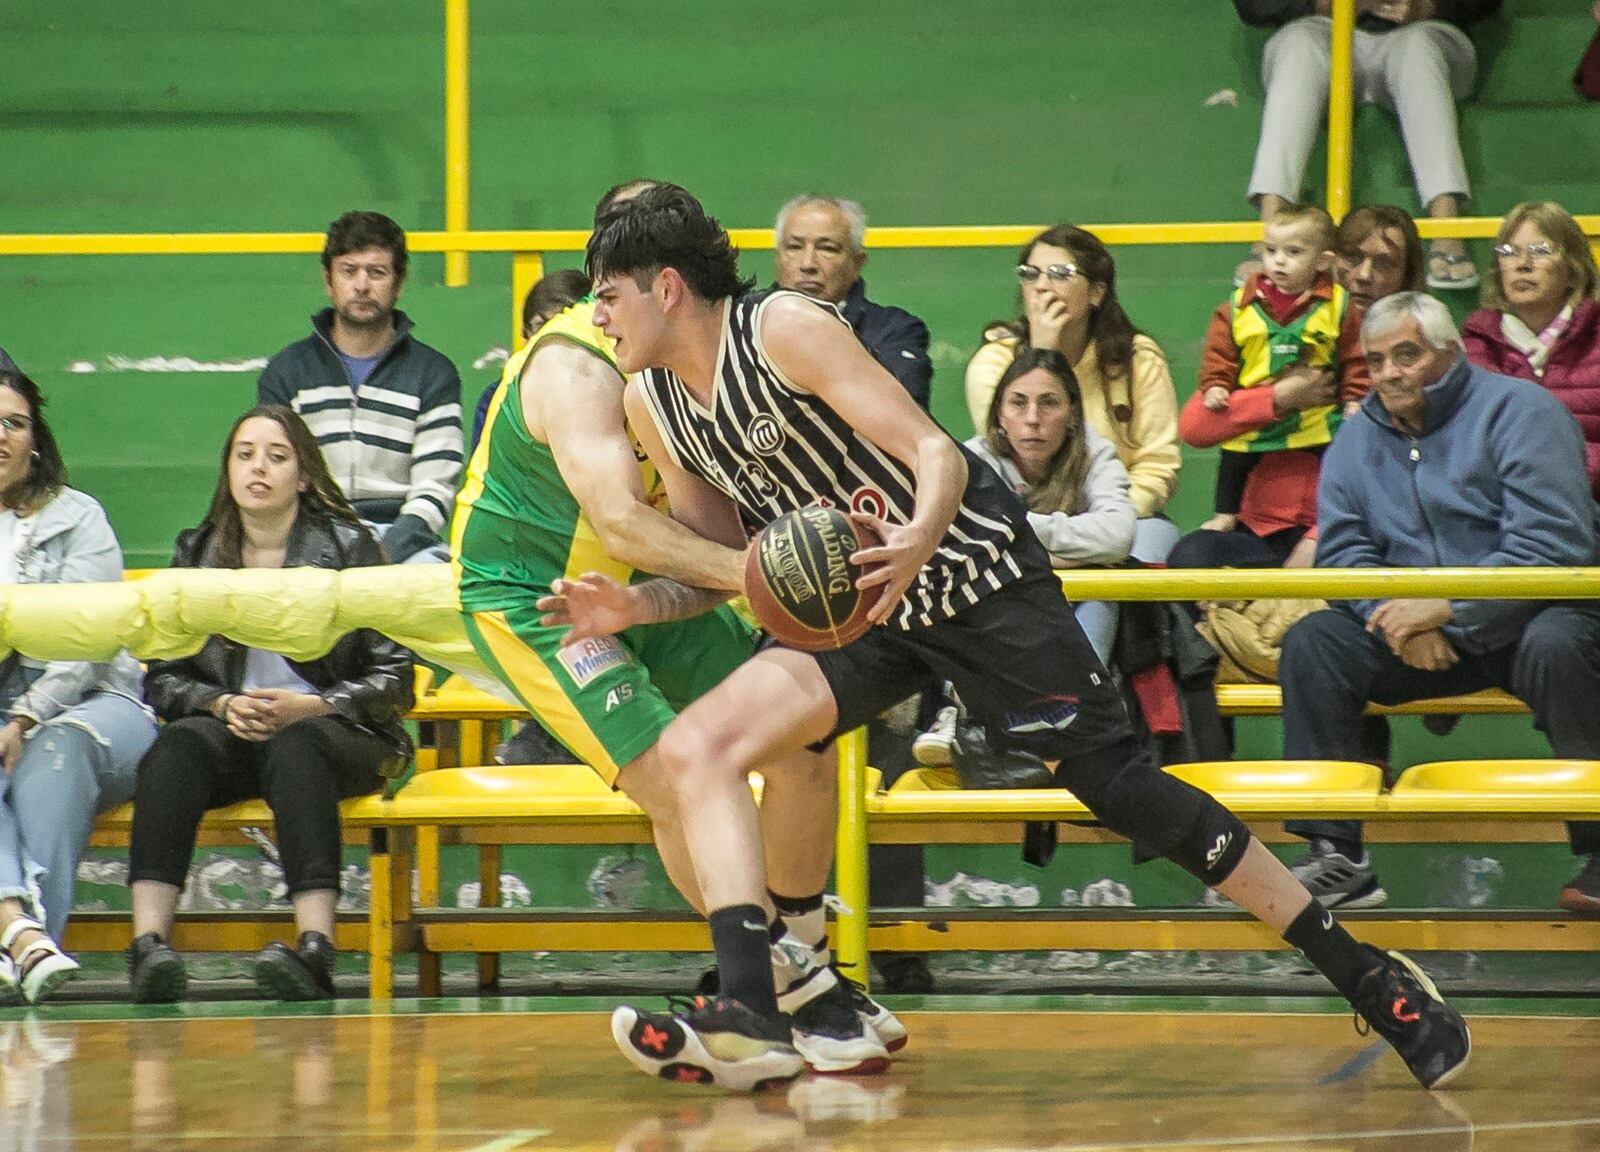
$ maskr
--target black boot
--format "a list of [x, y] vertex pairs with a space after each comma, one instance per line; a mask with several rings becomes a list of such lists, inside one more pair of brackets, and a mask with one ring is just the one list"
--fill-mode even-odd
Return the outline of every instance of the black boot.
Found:
[[336, 950], [332, 941], [321, 932], [308, 931], [301, 934], [296, 949], [275, 941], [257, 953], [253, 963], [253, 973], [258, 988], [265, 995], [284, 1001], [304, 1001], [332, 999], [334, 995], [333, 978]]
[[134, 1002], [144, 1004], [177, 1002], [183, 998], [187, 985], [187, 973], [182, 960], [170, 947], [160, 934], [151, 932], [140, 936], [132, 941], [126, 952], [130, 985]]

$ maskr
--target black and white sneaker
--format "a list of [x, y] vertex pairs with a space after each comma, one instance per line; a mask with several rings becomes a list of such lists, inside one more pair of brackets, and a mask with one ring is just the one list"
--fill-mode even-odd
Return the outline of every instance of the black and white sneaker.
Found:
[[1290, 870], [1324, 908], [1356, 909], [1378, 907], [1387, 903], [1387, 892], [1379, 885], [1374, 871], [1365, 855], [1358, 861], [1336, 850], [1331, 842], [1319, 838], [1312, 841], [1308, 852], [1290, 864]]
[[851, 997], [853, 1006], [865, 1024], [889, 1053], [897, 1053], [907, 1045], [909, 1034], [907, 1028], [889, 1009], [871, 997], [865, 989], [836, 969], [836, 974]]
[[650, 1075], [681, 1083], [715, 1085], [737, 1091], [754, 1091], [793, 1079], [805, 1070], [806, 1061], [792, 1044], [789, 1022], [781, 1017], [765, 1018], [736, 1000], [697, 997], [690, 1001], [669, 999], [670, 1013], [652, 1013], [625, 1004], [614, 1011], [611, 1024], [613, 1038], [632, 1065]]
[[847, 983], [835, 978], [792, 1010], [792, 1043], [814, 1072], [825, 1074], [856, 1075], [878, 1074], [887, 1070], [890, 1061], [888, 1048], [858, 1010]]
[[1354, 1000], [1357, 1031], [1366, 1034], [1361, 1022], [1367, 1023], [1395, 1048], [1418, 1081], [1429, 1090], [1445, 1087], [1467, 1067], [1471, 1045], [1469, 1027], [1457, 1011], [1445, 1001], [1430, 978], [1411, 959], [1396, 951], [1386, 952], [1366, 946], [1380, 964], [1360, 980]]
[[825, 942], [811, 946], [789, 932], [772, 943], [773, 973], [780, 1011], [790, 1016], [794, 1024], [794, 1044], [815, 1072], [835, 1074], [870, 1074], [886, 1070], [890, 1050], [879, 1036], [872, 1020], [861, 1010], [864, 1002], [877, 1010], [872, 1016], [894, 1018], [871, 1000], [833, 966], [831, 952]]

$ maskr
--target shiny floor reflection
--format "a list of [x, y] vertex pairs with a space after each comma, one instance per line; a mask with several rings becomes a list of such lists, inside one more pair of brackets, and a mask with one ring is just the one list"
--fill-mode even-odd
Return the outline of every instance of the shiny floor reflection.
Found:
[[1347, 1018], [1326, 1015], [1052, 1012], [907, 1013], [913, 1041], [888, 1075], [868, 1079], [808, 1078], [779, 1091], [743, 1097], [647, 1080], [622, 1064], [600, 1013], [448, 1012], [368, 1016], [345, 1004], [335, 1016], [78, 1020], [42, 1015], [0, 1017], [0, 1152], [69, 1148], [344, 1149], [487, 1152], [589, 1149], [624, 1152], [919, 1149], [1250, 1149], [1270, 1152], [1560, 1150], [1600, 1148], [1600, 1019], [1476, 1016], [1474, 1060], [1458, 1089], [1433, 1096], [1417, 1088], [1388, 1049], [1354, 1034]]

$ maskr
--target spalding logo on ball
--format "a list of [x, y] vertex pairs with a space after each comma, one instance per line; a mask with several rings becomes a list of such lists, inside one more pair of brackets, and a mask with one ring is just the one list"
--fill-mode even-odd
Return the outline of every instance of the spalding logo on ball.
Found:
[[810, 506], [781, 516], [762, 530], [748, 554], [744, 585], [752, 611], [763, 628], [783, 644], [803, 651], [823, 651], [842, 647], [864, 634], [869, 628], [867, 618], [883, 594], [881, 585], [859, 590], [855, 582], [864, 570], [849, 559], [854, 552], [881, 544], [876, 535], [833, 508]]

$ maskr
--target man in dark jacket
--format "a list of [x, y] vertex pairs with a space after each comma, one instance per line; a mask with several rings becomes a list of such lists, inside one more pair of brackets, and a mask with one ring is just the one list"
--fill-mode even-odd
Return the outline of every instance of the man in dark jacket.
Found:
[[[1373, 385], [1358, 414], [1346, 422], [1323, 458], [1318, 493], [1317, 567], [1585, 567], [1600, 564], [1600, 550], [1578, 426], [1559, 401], [1536, 385], [1487, 372], [1465, 361], [1459, 335], [1443, 303], [1408, 291], [1379, 299], [1366, 314], [1361, 333]], [[1301, 619], [1283, 638], [1281, 669], [1285, 758], [1363, 760], [1362, 713], [1369, 700], [1387, 705], [1499, 687], [1527, 703], [1558, 758], [1600, 759], [1600, 608], [1595, 602], [1425, 598], [1345, 601]], [[1387, 899], [1362, 849], [1357, 822], [1319, 821], [1287, 826], [1311, 841], [1311, 851], [1291, 868], [1326, 907], [1368, 907]], [[1600, 915], [1600, 823], [1571, 823], [1568, 832], [1574, 852], [1588, 858], [1587, 866], [1561, 893], [1560, 904], [1571, 911]]]
[[373, 212], [348, 212], [330, 225], [322, 254], [323, 282], [331, 306], [312, 317], [313, 334], [281, 350], [268, 364], [258, 383], [258, 403], [289, 406], [302, 417], [315, 435], [334, 478], [361, 516], [376, 529], [392, 562], [443, 561], [449, 556], [440, 539], [460, 480], [463, 459], [459, 375], [445, 355], [413, 338], [411, 318], [394, 308], [408, 271], [405, 234], [390, 218]]
[[[1464, 29], [1500, 8], [1500, 0], [1356, 0], [1357, 23], [1352, 46], [1353, 87], [1357, 102], [1376, 102], [1398, 117], [1422, 207], [1432, 217], [1455, 217], [1470, 193], [1459, 141], [1455, 104], [1468, 96], [1476, 80], [1477, 54]], [[1262, 76], [1265, 93], [1260, 139], [1247, 193], [1265, 221], [1282, 203], [1300, 200], [1305, 168], [1327, 105], [1330, 62], [1330, 0], [1233, 0], [1240, 18], [1249, 25], [1279, 27], [1263, 51]], [[1433, 243], [1428, 264], [1427, 286], [1437, 289], [1474, 288], [1480, 280], [1461, 240], [1443, 238]]]
[[838, 305], [863, 345], [879, 363], [898, 379], [922, 408], [929, 407], [932, 367], [929, 357], [929, 332], [923, 321], [901, 309], [867, 301], [861, 271], [867, 257], [863, 244], [866, 221], [860, 205], [853, 201], [802, 194], [784, 203], [776, 218], [776, 286]]

